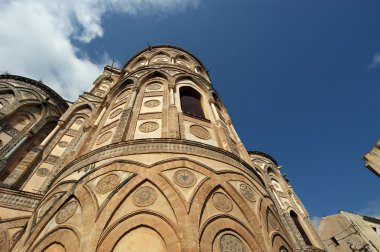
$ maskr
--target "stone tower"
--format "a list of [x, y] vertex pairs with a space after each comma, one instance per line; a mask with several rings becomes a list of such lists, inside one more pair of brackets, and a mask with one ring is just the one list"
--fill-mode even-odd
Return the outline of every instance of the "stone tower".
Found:
[[[14, 140], [15, 144], [8, 148], [29, 150], [16, 155], [17, 161], [9, 162], [4, 157], [2, 169], [7, 173], [1, 179], [4, 186], [0, 190], [0, 251], [7, 251], [163, 251], [257, 251], [280, 252], [303, 251], [323, 251], [316, 234], [307, 229], [310, 244], [300, 243], [280, 210], [276, 195], [271, 192], [262, 169], [254, 163], [236, 133], [226, 110], [210, 81], [204, 66], [193, 54], [173, 46], [152, 46], [138, 53], [121, 69], [106, 66], [103, 74], [96, 79], [90, 91], [83, 94], [73, 104], [61, 105], [58, 97], [50, 95], [44, 98], [41, 107], [51, 105], [56, 111], [56, 126], [48, 127], [42, 141], [36, 141], [34, 148], [25, 148], [23, 140]], [[4, 80], [4, 87], [13, 81]]]

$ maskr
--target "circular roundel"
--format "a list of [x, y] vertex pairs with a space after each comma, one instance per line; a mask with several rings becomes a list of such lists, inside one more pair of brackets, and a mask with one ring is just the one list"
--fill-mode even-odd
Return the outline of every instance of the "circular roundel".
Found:
[[217, 210], [224, 212], [228, 212], [232, 210], [233, 206], [231, 200], [224, 194], [219, 192], [215, 192], [212, 198], [212, 200], [214, 205]]
[[148, 100], [150, 101], [146, 101], [144, 104], [145, 107], [152, 108], [159, 106], [161, 103], [159, 100]]
[[64, 141], [60, 141], [60, 143], [59, 141], [57, 145], [62, 148], [64, 148], [68, 146], [68, 143]]
[[185, 169], [180, 169], [174, 173], [173, 179], [176, 184], [182, 187], [189, 188], [195, 185], [197, 180], [195, 175], [191, 172]]
[[254, 190], [247, 184], [246, 183], [242, 183], [240, 186], [240, 191], [243, 196], [248, 200], [252, 202], [256, 201]]
[[142, 123], [139, 127], [139, 131], [144, 132], [142, 133], [147, 133], [152, 132], [158, 129], [159, 128], [159, 124], [155, 122], [151, 121], [146, 122]]
[[137, 206], [141, 207], [145, 207], [150, 205], [154, 203], [157, 197], [157, 195], [156, 191], [152, 188], [148, 186], [144, 186], [136, 190], [136, 191], [133, 196], [133, 203]]
[[149, 84], [147, 87], [147, 90], [153, 91], [158, 90], [162, 88], [162, 84], [156, 83], [151, 83], [153, 84]]
[[205, 128], [201, 126], [197, 125], [191, 125], [190, 128], [190, 132], [195, 136], [201, 139], [202, 139], [206, 140], [211, 138], [211, 136], [208, 130]]
[[120, 177], [118, 175], [114, 174], [109, 174], [101, 179], [98, 183], [96, 187], [96, 191], [101, 194], [103, 194], [107, 193], [111, 191], [118, 185], [120, 181]]
[[84, 122], [83, 118], [77, 118], [74, 123], [78, 125], [82, 125]]
[[123, 110], [121, 109], [123, 108], [119, 108], [115, 110], [109, 115], [110, 120], [111, 119], [112, 119], [116, 117], [121, 114]]
[[72, 201], [64, 206], [58, 213], [55, 218], [57, 223], [57, 224], [61, 224], [65, 222], [71, 218], [75, 213], [78, 207], [78, 203], [76, 201]]
[[242, 241], [235, 236], [230, 234], [226, 234], [222, 236], [220, 240], [221, 251], [224, 252], [245, 252], [244, 246], [245, 245], [241, 242]]
[[37, 173], [36, 171], [37, 176], [44, 177], [48, 175], [49, 171], [47, 168], [41, 168], [37, 170]]
[[112, 136], [112, 132], [109, 131], [105, 133], [99, 137], [96, 143], [98, 145], [103, 143], [107, 141]]

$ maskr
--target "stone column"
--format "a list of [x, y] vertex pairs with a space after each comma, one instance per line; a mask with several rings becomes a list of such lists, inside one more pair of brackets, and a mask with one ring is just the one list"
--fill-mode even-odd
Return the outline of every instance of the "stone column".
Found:
[[169, 83], [168, 87], [169, 89], [169, 99], [168, 118], [168, 122], [169, 122], [168, 126], [169, 130], [169, 134], [168, 136], [169, 138], [173, 138], [180, 139], [179, 119], [178, 112], [177, 108], [175, 104], [174, 90], [175, 86], [173, 83]]
[[123, 137], [128, 130], [128, 126], [129, 124], [132, 111], [132, 108], [135, 102], [137, 94], [137, 89], [136, 87], [132, 89], [134, 91], [133, 92], [130, 99], [128, 104], [127, 105], [124, 109], [120, 117], [119, 123], [117, 127], [116, 132], [112, 140], [112, 143], [119, 142], [123, 140]]
[[40, 145], [40, 146], [44, 146], [53, 138], [60, 128], [64, 123], [63, 121], [58, 121], [57, 125], [56, 126], [53, 130], [43, 141]]

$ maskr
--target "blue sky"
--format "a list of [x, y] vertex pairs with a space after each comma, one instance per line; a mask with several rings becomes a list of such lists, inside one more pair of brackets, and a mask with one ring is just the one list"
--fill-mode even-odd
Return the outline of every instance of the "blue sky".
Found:
[[[96, 6], [84, 0], [81, 8], [60, 6], [59, 16], [54, 1], [27, 1], [22, 10], [16, 6], [19, 1], [0, 0], [6, 10], [0, 16], [0, 38], [12, 38], [0, 40], [0, 69], [42, 80], [60, 92], [65, 98], [74, 99], [79, 92], [88, 88], [105, 63], [111, 64], [113, 58], [121, 66], [137, 52], [150, 44], [170, 44], [185, 48], [195, 54], [210, 70], [212, 82], [225, 104], [237, 130], [247, 149], [263, 151], [273, 156], [279, 163], [313, 218], [337, 213], [339, 209], [380, 217], [380, 198], [379, 189], [380, 179], [365, 168], [362, 156], [371, 149], [380, 136], [380, 31], [380, 0], [207, 0], [203, 1], [169, 0], [117, 0], [107, 6], [98, 1]], [[4, 24], [9, 22], [15, 15], [20, 19], [13, 29], [7, 29]], [[20, 53], [20, 47], [27, 48]], [[25, 40], [26, 34], [31, 39]]]

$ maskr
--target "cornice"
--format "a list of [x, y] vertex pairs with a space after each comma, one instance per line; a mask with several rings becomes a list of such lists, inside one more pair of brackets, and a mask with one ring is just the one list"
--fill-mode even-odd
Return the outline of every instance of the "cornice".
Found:
[[276, 160], [271, 156], [270, 155], [263, 152], [257, 151], [248, 151], [248, 154], [253, 155], [258, 155], [266, 158], [270, 160], [277, 166], [278, 166], [278, 164]]
[[202, 62], [195, 56], [190, 52], [182, 48], [176, 46], [170, 45], [155, 45], [143, 49], [137, 53], [132, 57], [130, 59], [123, 67], [122, 69], [123, 69], [137, 57], [144, 52], [149, 50], [159, 48], [157, 49], [164, 48], [169, 48], [179, 50], [189, 55], [195, 59], [202, 67], [204, 69], [206, 69]]
[[1, 80], [9, 79], [18, 81], [30, 84], [44, 91], [59, 107], [62, 111], [63, 113], [68, 107], [68, 105], [66, 101], [57, 93], [52, 89], [41, 82], [26, 77], [15, 75], [5, 74], [1, 74], [0, 77]]
[[90, 152], [78, 158], [67, 165], [57, 174], [52, 182], [52, 184], [64, 177], [88, 165], [95, 163], [100, 160], [118, 157], [118, 156], [122, 156], [146, 153], [178, 153], [191, 154], [224, 162], [232, 165], [254, 176], [250, 176], [263, 185], [264, 183], [260, 176], [253, 167], [252, 167], [242, 159], [232, 153], [220, 148], [206, 144], [189, 140], [167, 139], [141, 139], [137, 140], [120, 142], [104, 146]]

